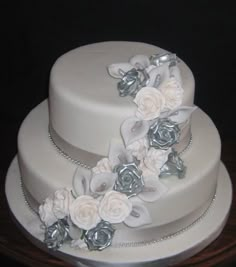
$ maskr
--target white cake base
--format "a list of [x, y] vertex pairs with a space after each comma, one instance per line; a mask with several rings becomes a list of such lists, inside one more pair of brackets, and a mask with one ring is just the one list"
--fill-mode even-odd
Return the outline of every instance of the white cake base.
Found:
[[197, 253], [211, 243], [221, 232], [226, 222], [230, 209], [232, 198], [232, 187], [230, 179], [226, 169], [221, 162], [215, 199], [210, 207], [203, 217], [199, 221], [183, 231], [168, 239], [154, 244], [141, 247], [108, 248], [101, 252], [97, 251], [93, 252], [71, 248], [69, 245], [65, 245], [58, 251], [49, 251], [43, 242], [44, 236], [44, 232], [40, 227], [41, 223], [38, 217], [28, 207], [22, 192], [19, 168], [17, 158], [15, 158], [12, 163], [7, 174], [5, 187], [8, 203], [11, 211], [14, 216], [19, 227], [26, 235], [32, 243], [49, 253], [68, 262], [80, 267], [91, 266], [97, 267], [120, 266], [124, 267], [139, 266], [166, 266], [172, 265], [192, 256]]

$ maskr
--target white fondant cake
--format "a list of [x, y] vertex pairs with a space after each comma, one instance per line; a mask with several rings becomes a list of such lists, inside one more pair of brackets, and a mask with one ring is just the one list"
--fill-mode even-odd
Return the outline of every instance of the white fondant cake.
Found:
[[[148, 44], [131, 42], [105, 42], [84, 46], [69, 52], [58, 59], [52, 69], [50, 80], [50, 91], [49, 98], [32, 110], [22, 124], [18, 137], [18, 157], [23, 186], [27, 199], [35, 210], [39, 209], [39, 216], [46, 227], [45, 234], [45, 243], [52, 248], [59, 248], [65, 242], [72, 238], [72, 246], [81, 249], [102, 250], [108, 247], [135, 246], [151, 243], [188, 227], [206, 212], [211, 203], [216, 191], [220, 159], [221, 143], [217, 130], [209, 117], [202, 110], [194, 108], [194, 79], [191, 71], [183, 61], [162, 49]], [[53, 239], [52, 233], [58, 227], [63, 228], [58, 237]], [[122, 97], [123, 92], [130, 95]]]

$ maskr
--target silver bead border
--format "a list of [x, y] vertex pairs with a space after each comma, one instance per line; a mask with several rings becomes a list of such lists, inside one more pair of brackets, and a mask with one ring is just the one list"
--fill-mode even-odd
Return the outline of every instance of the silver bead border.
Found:
[[179, 153], [180, 157], [182, 155], [189, 150], [192, 145], [193, 141], [193, 136], [191, 132], [189, 142], [187, 146], [180, 152]]
[[91, 169], [92, 167], [86, 164], [85, 164], [82, 162], [73, 158], [66, 153], [58, 146], [57, 145], [54, 141], [50, 133], [51, 132], [48, 132], [48, 136], [50, 141], [59, 154], [71, 162], [82, 167], [87, 169]]
[[25, 203], [28, 208], [32, 214], [36, 215], [37, 217], [38, 215], [38, 214], [31, 206], [28, 200], [27, 199], [27, 195], [25, 191], [23, 181], [21, 175], [20, 178], [20, 186], [24, 200]]
[[216, 194], [215, 194], [210, 204], [204, 213], [189, 225], [183, 228], [176, 232], [162, 237], [158, 239], [154, 239], [149, 241], [131, 242], [121, 243], [114, 246], [115, 248], [134, 247], [147, 246], [160, 243], [161, 242], [172, 239], [182, 234], [183, 234], [192, 228], [203, 220], [210, 211], [212, 207], [214, 204], [216, 198]]

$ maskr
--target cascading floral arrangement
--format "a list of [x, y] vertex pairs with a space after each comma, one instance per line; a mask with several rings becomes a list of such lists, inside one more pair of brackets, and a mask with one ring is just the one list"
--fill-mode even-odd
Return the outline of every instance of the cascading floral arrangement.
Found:
[[70, 240], [73, 247], [85, 247], [91, 250], [102, 250], [111, 245], [115, 232], [115, 225], [122, 223], [130, 227], [139, 227], [153, 222], [144, 202], [155, 202], [166, 193], [168, 189], [161, 181], [162, 177], [174, 175], [181, 179], [185, 176], [186, 168], [179, 154], [173, 147], [181, 140], [181, 129], [187, 124], [191, 114], [197, 107], [182, 106], [184, 91], [182, 87], [181, 75], [178, 66], [178, 60], [175, 54], [165, 53], [151, 56], [150, 58], [144, 55], [137, 55], [131, 58], [129, 62], [112, 64], [108, 67], [108, 71], [111, 76], [120, 80], [117, 85], [120, 97], [131, 96], [137, 107], [135, 116], [127, 119], [121, 124], [121, 132], [123, 143], [111, 142], [108, 157], [98, 161], [96, 166], [90, 170], [78, 167], [74, 175], [72, 189], [64, 188], [55, 192], [53, 197], [48, 197], [39, 208], [39, 215], [45, 229], [45, 242], [48, 248], [57, 249], [61, 247], [65, 241]]

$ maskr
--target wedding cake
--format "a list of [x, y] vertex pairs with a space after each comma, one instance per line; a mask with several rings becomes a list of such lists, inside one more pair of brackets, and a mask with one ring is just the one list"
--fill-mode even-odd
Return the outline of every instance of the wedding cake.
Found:
[[[55, 252], [59, 250], [73, 251], [73, 257], [92, 258], [100, 262], [96, 257], [103, 258], [102, 262], [113, 262], [109, 257], [124, 249], [148, 248], [161, 241], [168, 240], [185, 232], [190, 228], [202, 221], [211, 208], [216, 197], [221, 165], [220, 161], [221, 145], [219, 134], [211, 119], [199, 108], [194, 105], [194, 94], [195, 86], [193, 74], [189, 68], [179, 57], [156, 46], [135, 42], [104, 42], [83, 46], [66, 53], [57, 60], [51, 70], [49, 89], [49, 98], [32, 110], [21, 125], [18, 137], [18, 158], [22, 187], [25, 200], [38, 216], [40, 226], [42, 241], [49, 250]], [[124, 257], [124, 261], [130, 261]]]

